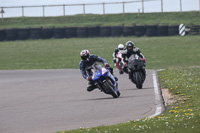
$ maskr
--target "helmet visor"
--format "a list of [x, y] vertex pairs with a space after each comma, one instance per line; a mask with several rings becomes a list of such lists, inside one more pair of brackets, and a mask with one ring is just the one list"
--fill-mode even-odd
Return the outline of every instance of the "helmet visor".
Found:
[[84, 61], [88, 60], [89, 56], [90, 55], [85, 55], [87, 56], [81, 56], [81, 59]]
[[134, 48], [132, 46], [128, 46], [127, 48], [128, 50], [132, 50]]
[[128, 51], [132, 51], [133, 49], [133, 47], [132, 46], [128, 46], [127, 49]]

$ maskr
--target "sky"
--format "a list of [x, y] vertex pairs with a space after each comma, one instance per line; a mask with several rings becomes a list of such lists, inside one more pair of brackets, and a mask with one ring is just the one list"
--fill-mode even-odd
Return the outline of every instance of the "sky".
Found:
[[[141, 1], [139, 0], [0, 0], [0, 7], [15, 6], [23, 6], [44, 5], [54, 5], [73, 4], [77, 4], [98, 3], [119, 2], [137, 1]], [[182, 2], [182, 11], [199, 11], [200, 6], [199, 1], [200, 3], [200, 0], [181, 0]], [[180, 11], [180, 0], [163, 0], [163, 11], [166, 12], [176, 11]], [[144, 12], [161, 12], [161, 0], [156, 0], [152, 1], [149, 1], [144, 3]], [[140, 2], [137, 2], [133, 3], [125, 4], [125, 12], [130, 13], [137, 13], [138, 11], [142, 12], [142, 3]], [[116, 13], [121, 13], [123, 12], [123, 8], [122, 4], [107, 4], [105, 7], [105, 13], [113, 14]], [[45, 16], [59, 16], [63, 15], [63, 7], [59, 6], [61, 7], [46, 7], [45, 10]], [[5, 14], [4, 12], [4, 17], [17, 17], [22, 16], [22, 9], [20, 8], [4, 8]], [[41, 16], [43, 15], [43, 11], [42, 7], [39, 7], [35, 8], [24, 8], [24, 15], [27, 16]], [[65, 9], [65, 15], [83, 14], [83, 6], [66, 6]], [[103, 5], [89, 5], [85, 7], [85, 13], [103, 14]]]

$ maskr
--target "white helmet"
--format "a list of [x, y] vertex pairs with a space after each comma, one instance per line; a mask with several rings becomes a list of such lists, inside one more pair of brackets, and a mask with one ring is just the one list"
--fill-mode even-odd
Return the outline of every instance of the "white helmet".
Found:
[[118, 47], [119, 50], [123, 50], [124, 49], [124, 45], [123, 44], [119, 44]]
[[90, 54], [88, 50], [82, 50], [80, 53], [81, 59], [84, 61], [89, 61]]

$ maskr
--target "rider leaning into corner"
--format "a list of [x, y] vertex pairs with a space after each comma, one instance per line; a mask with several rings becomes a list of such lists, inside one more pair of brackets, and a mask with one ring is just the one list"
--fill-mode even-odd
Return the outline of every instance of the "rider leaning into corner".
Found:
[[[80, 56], [82, 60], [81, 60], [79, 65], [81, 72], [81, 73], [83, 77], [84, 78], [89, 81], [88, 84], [87, 91], [90, 91], [88, 92], [95, 90], [93, 89], [97, 88], [97, 85], [96, 87], [93, 81], [92, 83], [92, 74], [93, 74], [91, 70], [92, 69], [92, 65], [96, 63], [96, 62], [100, 62], [104, 64], [103, 65], [107, 68], [107, 67], [111, 68], [109, 69], [111, 73], [112, 74], [113, 74], [113, 70], [109, 65], [106, 60], [102, 58], [97, 56], [98, 55], [90, 55], [89, 51], [87, 50], [83, 50], [80, 52]], [[116, 81], [118, 80], [117, 77], [114, 76]]]
[[[138, 47], [135, 47], [135, 45], [132, 41], [128, 41], [127, 43], [126, 41], [126, 48], [123, 52], [122, 50], [123, 57], [124, 63], [125, 61], [124, 65], [124, 69], [123, 67], [124, 72], [128, 73], [127, 65], [129, 57], [133, 54], [137, 54], [142, 60], [144, 62], [144, 66], [143, 73], [146, 78], [146, 76], [145, 65], [146, 61], [144, 56], [141, 52]], [[129, 79], [133, 78], [132, 77], [132, 74], [129, 74]]]

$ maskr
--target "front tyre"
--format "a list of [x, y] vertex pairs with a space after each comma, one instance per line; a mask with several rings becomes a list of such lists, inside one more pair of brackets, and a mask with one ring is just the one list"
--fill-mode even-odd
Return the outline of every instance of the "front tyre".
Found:
[[146, 70], [144, 69], [142, 69], [142, 82], [143, 84], [146, 78]]
[[120, 94], [119, 90], [117, 90], [118, 97], [119, 97], [121, 93]]
[[138, 89], [142, 89], [143, 85], [142, 86], [143, 81], [142, 83], [142, 78], [141, 74], [143, 74], [139, 71], [138, 71], [136, 72], [135, 72], [136, 86]]
[[113, 97], [114, 98], [118, 98], [119, 96], [117, 92], [115, 92], [113, 87], [106, 81], [103, 82], [105, 83], [103, 83], [107, 91], [109, 91], [109, 92]]

